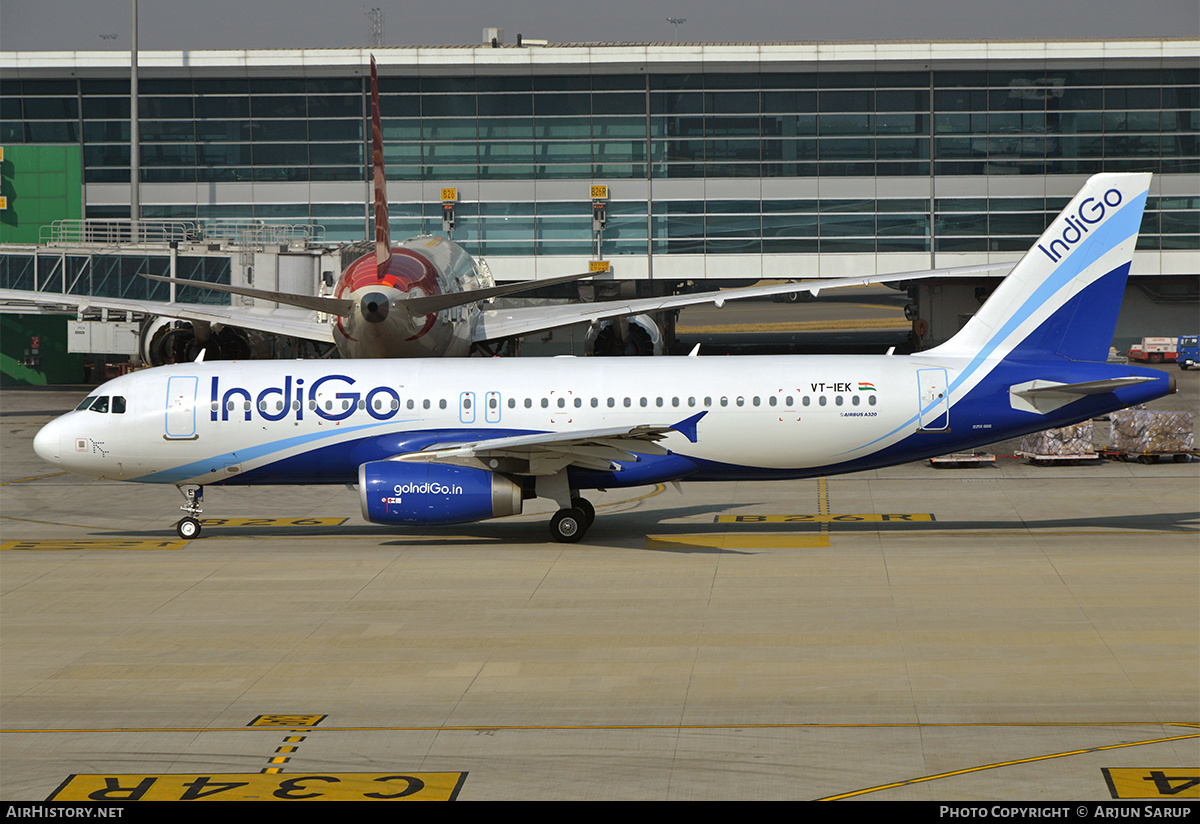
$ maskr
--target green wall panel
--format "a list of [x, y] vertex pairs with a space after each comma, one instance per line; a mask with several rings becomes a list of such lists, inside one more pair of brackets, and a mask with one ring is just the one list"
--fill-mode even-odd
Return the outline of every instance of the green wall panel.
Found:
[[56, 220], [82, 218], [82, 154], [79, 145], [10, 145], [4, 147], [4, 158], [0, 166], [0, 194], [7, 198], [6, 208], [0, 212], [0, 243], [37, 243], [40, 229]]

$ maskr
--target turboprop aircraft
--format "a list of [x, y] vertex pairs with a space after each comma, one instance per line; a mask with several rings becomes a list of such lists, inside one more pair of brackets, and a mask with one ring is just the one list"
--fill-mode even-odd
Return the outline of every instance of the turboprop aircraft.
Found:
[[197, 537], [203, 485], [356, 484], [365, 520], [395, 526], [463, 523], [520, 513], [525, 500], [539, 496], [559, 503], [549, 528], [555, 541], [579, 541], [595, 517], [582, 491], [690, 480], [793, 479], [871, 469], [970, 448], [1039, 430], [1060, 427], [1174, 392], [1173, 378], [1150, 368], [1105, 363], [1150, 184], [1150, 174], [1102, 174], [1091, 178], [979, 310], [952, 339], [933, 349], [906, 356], [808, 356], [519, 359], [201, 362], [160, 367], [119, 377], [98, 387], [75, 410], [47, 424], [35, 437], [34, 450], [45, 460], [82, 475], [144, 483], [174, 484], [184, 492], [186, 516], [176, 526], [181, 538]]
[[[211, 355], [250, 350], [244, 329], [335, 345], [341, 358], [460, 357], [478, 349], [491, 354], [503, 340], [584, 322], [595, 323], [711, 302], [721, 306], [725, 301], [875, 283], [892, 283], [942, 275], [964, 275], [1008, 269], [1012, 264], [1000, 263], [874, 276], [826, 279], [640, 299], [503, 308], [489, 305], [491, 300], [595, 276], [590, 272], [497, 286], [486, 264], [449, 239], [433, 236], [414, 237], [394, 244], [391, 240], [376, 66], [371, 60], [372, 155], [374, 214], [374, 248], [353, 261], [340, 275], [330, 295], [306, 295], [151, 275], [147, 279], [239, 295], [280, 305], [272, 309], [183, 303], [0, 289], [0, 301], [9, 305], [113, 310], [157, 317], [142, 333], [142, 360], [153, 365], [180, 360], [165, 349], [194, 354], [201, 348]], [[169, 329], [175, 319], [190, 322], [191, 332]], [[177, 346], [166, 346], [154, 336], [170, 332]]]

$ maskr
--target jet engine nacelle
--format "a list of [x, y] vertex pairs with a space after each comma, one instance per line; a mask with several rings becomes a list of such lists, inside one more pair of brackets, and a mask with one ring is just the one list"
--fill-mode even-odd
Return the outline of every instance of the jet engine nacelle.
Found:
[[261, 347], [255, 345], [247, 331], [231, 326], [206, 324], [160, 317], [155, 317], [144, 322], [139, 335], [139, 350], [143, 361], [153, 366], [194, 361], [202, 348], [206, 360], [229, 359], [248, 359]]
[[440, 464], [391, 461], [373, 461], [359, 466], [359, 490], [363, 516], [368, 521], [381, 524], [430, 525], [466, 523], [522, 513], [522, 490], [520, 484], [506, 476], [476, 468]]
[[658, 325], [651, 316], [643, 314], [625, 318], [626, 327], [622, 328], [622, 320], [604, 320], [589, 327], [585, 341], [585, 348], [588, 353], [595, 356], [646, 355], [661, 355], [663, 351], [663, 336]]

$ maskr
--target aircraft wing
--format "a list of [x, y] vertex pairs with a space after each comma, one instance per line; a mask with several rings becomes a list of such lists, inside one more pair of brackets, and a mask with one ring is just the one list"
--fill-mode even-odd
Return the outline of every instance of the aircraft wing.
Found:
[[391, 460], [469, 465], [513, 471], [515, 463], [524, 474], [544, 475], [553, 474], [568, 465], [604, 471], [620, 471], [622, 463], [638, 463], [637, 453], [662, 456], [670, 453], [657, 442], [672, 432], [678, 432], [694, 443], [697, 438], [697, 423], [707, 412], [700, 412], [675, 424], [539, 433], [451, 443], [440, 443], [425, 450], [396, 456]]
[[504, 309], [483, 309], [474, 340], [480, 342], [581, 323], [710, 303], [720, 307], [727, 301], [807, 291], [814, 295], [823, 290], [865, 285], [899, 282], [927, 278], [1009, 271], [1016, 263], [1001, 263], [916, 271], [884, 275], [795, 281], [767, 286], [758, 286], [662, 297], [575, 304], [562, 304]]
[[254, 311], [230, 306], [178, 303], [0, 289], [0, 302], [6, 309], [30, 312], [79, 314], [90, 309], [104, 309], [192, 321], [223, 324], [275, 334], [327, 343], [333, 343], [332, 328], [329, 323], [319, 322], [314, 311], [283, 306], [261, 311]]

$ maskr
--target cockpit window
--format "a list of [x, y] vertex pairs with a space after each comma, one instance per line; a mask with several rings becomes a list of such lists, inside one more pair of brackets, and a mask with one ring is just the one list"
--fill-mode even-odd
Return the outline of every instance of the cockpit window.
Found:
[[90, 407], [90, 411], [101, 413], [106, 413], [109, 411], [110, 399], [108, 396], [99, 396], [96, 400]]
[[113, 396], [112, 401], [112, 414], [123, 414], [126, 410], [126, 399], [122, 396]]
[[90, 407], [95, 400], [96, 400], [96, 396], [88, 396], [76, 407], [76, 411], [84, 410]]

